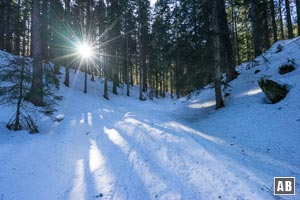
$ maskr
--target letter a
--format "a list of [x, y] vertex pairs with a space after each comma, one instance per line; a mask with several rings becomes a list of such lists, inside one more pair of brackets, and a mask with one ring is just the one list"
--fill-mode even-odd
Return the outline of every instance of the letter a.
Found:
[[282, 191], [283, 193], [284, 189], [283, 181], [278, 181], [277, 189], [276, 187], [277, 192]]

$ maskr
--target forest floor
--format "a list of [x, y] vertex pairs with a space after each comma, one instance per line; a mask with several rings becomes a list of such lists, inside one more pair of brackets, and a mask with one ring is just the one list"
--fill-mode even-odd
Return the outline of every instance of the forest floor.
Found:
[[[110, 100], [103, 99], [103, 80], [99, 79], [94, 82], [89, 81], [88, 95], [82, 92], [84, 75], [80, 73], [71, 73], [71, 87], [67, 88], [62, 84], [59, 92], [63, 97], [59, 104], [55, 115], [64, 118], [59, 122], [54, 122], [52, 117], [42, 117], [38, 123], [40, 134], [30, 135], [26, 131], [11, 132], [4, 128], [12, 113], [10, 108], [0, 106], [0, 200], [32, 200], [41, 199], [45, 200], [64, 199], [76, 200], [103, 199], [167, 199], [204, 199], [278, 199], [273, 194], [273, 177], [288, 176], [296, 177], [296, 196], [281, 196], [282, 199], [299, 199], [300, 159], [300, 82], [300, 73], [299, 66], [294, 72], [284, 75], [278, 75], [278, 68], [290, 58], [295, 58], [296, 65], [300, 65], [300, 39], [279, 42], [285, 47], [282, 52], [276, 53], [277, 44], [263, 55], [271, 63], [265, 62], [264, 57], [258, 57], [256, 66], [252, 68], [249, 62], [238, 67], [240, 75], [224, 92], [230, 94], [225, 99], [226, 107], [215, 111], [214, 90], [208, 87], [188, 98], [173, 100], [169, 98], [143, 101], [138, 100], [138, 88], [131, 88], [131, 97], [127, 97], [125, 88], [119, 88], [119, 96], [110, 94]], [[268, 104], [257, 83], [259, 77], [269, 76], [273, 79], [289, 85], [291, 90], [285, 99], [276, 104]], [[256, 69], [261, 71], [255, 74]]]

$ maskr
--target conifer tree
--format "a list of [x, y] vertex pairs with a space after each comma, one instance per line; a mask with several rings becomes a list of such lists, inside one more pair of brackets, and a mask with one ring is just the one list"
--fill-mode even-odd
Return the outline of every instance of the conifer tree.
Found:
[[296, 1], [296, 5], [297, 19], [298, 34], [299, 37], [300, 35], [300, 0], [294, 0]]
[[286, 17], [288, 32], [288, 37], [289, 39], [294, 37], [293, 32], [293, 27], [291, 19], [290, 3], [290, 1], [289, 0], [285, 0]]
[[29, 93], [25, 100], [27, 100], [31, 102], [36, 106], [40, 106], [44, 105], [43, 98], [43, 82], [42, 77], [43, 73], [41, 55], [41, 40], [40, 19], [40, 4], [39, 0], [32, 0], [32, 15], [31, 22], [32, 20], [31, 33], [31, 45], [33, 61], [33, 74], [31, 88]]
[[218, 5], [218, 0], [213, 0], [212, 3], [212, 23], [213, 43], [214, 62], [215, 78], [215, 88], [216, 108], [218, 109], [224, 107], [224, 103], [222, 97], [221, 84], [221, 80], [220, 61], [220, 34], [219, 19], [218, 12], [219, 14]]

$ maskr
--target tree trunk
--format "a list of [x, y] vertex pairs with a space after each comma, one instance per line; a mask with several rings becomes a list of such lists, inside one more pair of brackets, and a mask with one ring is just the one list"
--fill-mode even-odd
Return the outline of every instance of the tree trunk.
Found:
[[264, 47], [265, 49], [269, 49], [271, 44], [270, 43], [269, 29], [268, 20], [268, 10], [267, 1], [265, 0], [263, 0], [263, 18], [264, 26], [263, 25], [264, 32]]
[[212, 3], [212, 21], [213, 41], [214, 60], [215, 80], [215, 89], [216, 105], [216, 109], [218, 109], [224, 107], [224, 103], [222, 98], [221, 83], [221, 79], [220, 60], [220, 33], [218, 11], [218, 0], [213, 0]]
[[115, 95], [119, 94], [117, 93], [118, 77], [118, 73], [117, 68], [118, 70], [118, 64], [117, 59], [118, 53], [116, 50], [115, 57], [116, 55], [115, 62], [113, 69], [113, 94], [117, 94]]
[[65, 71], [65, 78], [64, 83], [66, 87], [69, 87], [70, 77], [70, 69], [68, 64], [66, 62]]
[[134, 84], [134, 71], [132, 70], [134, 70], [133, 66], [133, 62], [131, 62], [130, 73], [130, 84], [133, 88]]
[[[108, 100], [109, 99], [108, 94], [108, 82], [107, 84], [108, 80], [107, 79], [108, 75], [108, 71], [106, 63], [106, 59], [107, 59], [105, 56], [103, 61], [104, 63], [104, 74], [105, 78], [104, 83], [104, 92], [103, 97]], [[104, 51], [104, 55], [106, 55], [106, 51]]]
[[259, 56], [262, 52], [261, 47], [261, 37], [259, 27], [259, 23], [257, 16], [257, 9], [256, 0], [251, 0], [250, 3], [251, 10], [250, 11], [252, 25], [253, 39], [254, 45], [255, 57]]
[[16, 35], [15, 48], [15, 52], [17, 55], [21, 55], [20, 46], [21, 38], [20, 36], [22, 31], [21, 28], [21, 2], [22, 1], [18, 0], [17, 9], [18, 10], [16, 16]]
[[142, 61], [140, 57], [140, 67], [139, 82], [139, 87], [140, 85], [139, 92], [139, 100], [144, 100], [143, 97], [143, 70]]
[[5, 25], [4, 20], [4, 7], [3, 2], [0, 2], [0, 10], [1, 8], [0, 17], [0, 50], [4, 50], [4, 23]]
[[148, 88], [147, 79], [147, 67], [146, 62], [145, 55], [143, 55], [143, 60], [142, 58], [143, 64], [142, 63], [143, 73], [143, 92], [147, 92]]
[[108, 81], [106, 77], [105, 76], [104, 87], [104, 92], [103, 97], [108, 100], [109, 99], [108, 94], [108, 82], [107, 84]]
[[22, 36], [23, 36], [22, 43], [22, 56], [26, 56], [26, 48], [27, 44], [26, 39], [27, 35], [26, 34], [26, 28], [25, 27], [26, 21], [24, 18], [22, 22], [23, 26], [24, 30], [23, 29]]
[[276, 18], [275, 15], [275, 11], [274, 0], [272, 0], [270, 1], [271, 9], [270, 7], [271, 11], [272, 24], [273, 36], [274, 41], [275, 43], [278, 39], [277, 30]]
[[158, 89], [159, 87], [158, 72], [157, 67], [156, 65], [155, 72], [155, 97], [158, 98], [158, 93], [159, 93]]
[[23, 97], [23, 89], [24, 73], [24, 60], [22, 60], [22, 66], [21, 71], [20, 84], [18, 100], [17, 104], [16, 117], [14, 126], [14, 130], [16, 131], [21, 129], [20, 124], [21, 107], [21, 105]]
[[298, 32], [298, 36], [300, 36], [300, 0], [295, 0], [296, 2], [296, 6], [297, 16], [297, 20]]
[[85, 66], [85, 70], [84, 83], [84, 93], [87, 93], [87, 65], [85, 62], [84, 66], [85, 64], [84, 68]]
[[[66, 87], [69, 87], [70, 85], [70, 68], [69, 68], [70, 66], [68, 62], [68, 58], [66, 58], [65, 61], [65, 79], [64, 83]], [[66, 18], [69, 19], [70, 15], [70, 0], [65, 0], [65, 12], [67, 16]], [[65, 53], [68, 54], [68, 52]]]
[[49, 0], [44, 0], [42, 1], [42, 5], [41, 24], [41, 42], [42, 58], [47, 60], [49, 57], [48, 42], [49, 44], [48, 38], [49, 38], [48, 34], [49, 30], [48, 31], [49, 22], [48, 20]]
[[279, 4], [277, 5], [279, 5], [279, 9], [280, 21], [280, 28], [281, 36], [281, 40], [284, 40], [285, 38], [284, 31], [283, 22], [282, 9], [282, 5], [281, 7], [282, 3], [282, 0], [279, 0]]
[[128, 48], [129, 50], [128, 45], [128, 34], [126, 34], [126, 82], [127, 88], [126, 88], [127, 90], [126, 95], [129, 96], [130, 96], [130, 74], [129, 65], [129, 61]]
[[247, 55], [247, 59], [249, 62], [252, 58], [251, 51], [251, 46], [252, 42], [248, 42], [250, 41], [249, 37], [249, 33], [250, 34], [248, 30], [246, 30], [246, 43]]
[[293, 32], [292, 22], [291, 19], [290, 6], [290, 2], [289, 0], [285, 0], [286, 14], [287, 25], [288, 31], [288, 37], [289, 39], [294, 37]]
[[162, 80], [161, 85], [162, 97], [165, 97], [165, 89], [166, 91], [165, 86], [165, 70], [163, 67], [162, 74]]
[[42, 106], [44, 105], [43, 98], [43, 83], [42, 78], [43, 72], [41, 58], [41, 42], [40, 21], [40, 9], [39, 0], [33, 0], [32, 3], [32, 16], [31, 41], [32, 53], [33, 61], [33, 70], [32, 83], [30, 91], [26, 99], [27, 100], [31, 102], [35, 105], [38, 106]]
[[237, 60], [237, 64], [239, 65], [241, 64], [240, 51], [238, 39], [239, 39], [238, 36], [239, 38], [238, 34], [237, 19], [237, 15], [235, 12], [234, 17], [234, 37], [235, 35], [234, 40], [235, 45]]
[[238, 75], [238, 74], [235, 70], [235, 64], [233, 54], [233, 50], [230, 38], [230, 34], [228, 24], [227, 16], [225, 8], [225, 2], [226, 1], [222, 0], [220, 2], [220, 11], [219, 20], [220, 28], [223, 32], [221, 34], [222, 41], [223, 45], [222, 44], [223, 48], [222, 51], [225, 55], [225, 62], [224, 60], [226, 75], [226, 81], [229, 82], [235, 79]]
[[174, 98], [173, 95], [173, 67], [171, 62], [171, 64], [170, 68], [171, 66], [170, 71], [170, 86], [171, 98], [173, 99]]
[[5, 32], [6, 36], [5, 37], [5, 48], [7, 52], [12, 53], [11, 38], [12, 33], [11, 35], [12, 24], [10, 23], [12, 23], [11, 16], [11, 4], [10, 0], [7, 4], [7, 11], [6, 15], [7, 13], [5, 24], [6, 24], [5, 28], [6, 26]]
[[[91, 39], [89, 38], [91, 37], [90, 33], [91, 17], [91, 0], [87, 0], [86, 9], [86, 15], [87, 19], [85, 27], [85, 42], [89, 43]], [[87, 81], [88, 71], [90, 74], [89, 68], [90, 70], [89, 64], [90, 64], [87, 57], [83, 62], [84, 68], [83, 68], [85, 73], [84, 80], [84, 93], [87, 93]]]
[[232, 19], [231, 24], [232, 24], [232, 28], [233, 34], [232, 32], [233, 37], [232, 42], [233, 40], [233, 50], [234, 58], [234, 62], [238, 65], [242, 62], [240, 61], [239, 46], [238, 41], [237, 24], [237, 14], [235, 10], [234, 0], [231, 0], [230, 5], [231, 3], [231, 15]]
[[139, 100], [144, 100], [143, 95], [143, 78], [144, 60], [144, 56], [143, 47], [141, 31], [142, 27], [141, 9], [141, 0], [139, 0], [138, 3], [138, 17], [139, 21], [138, 28], [138, 33], [139, 51], [139, 64], [140, 68], [139, 72], [139, 87], [140, 85], [139, 94]]

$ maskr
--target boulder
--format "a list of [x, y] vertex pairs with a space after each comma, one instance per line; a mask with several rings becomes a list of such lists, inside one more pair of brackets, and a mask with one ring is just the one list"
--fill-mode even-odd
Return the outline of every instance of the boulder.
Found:
[[273, 103], [276, 103], [280, 101], [285, 98], [285, 97], [289, 91], [288, 90], [286, 86], [287, 85], [281, 85], [278, 83], [277, 83], [274, 81], [265, 78], [261, 78], [258, 83], [260, 87], [269, 100]]
[[284, 74], [294, 71], [296, 69], [293, 65], [289, 64], [285, 64], [287, 65], [284, 65], [279, 68], [279, 72], [280, 74]]

